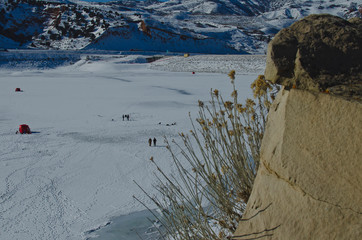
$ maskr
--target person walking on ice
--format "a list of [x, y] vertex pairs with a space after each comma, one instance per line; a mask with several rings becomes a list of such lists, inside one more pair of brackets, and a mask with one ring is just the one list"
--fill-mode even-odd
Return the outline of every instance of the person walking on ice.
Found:
[[149, 142], [149, 146], [153, 145], [152, 144], [152, 139], [150, 137], [148, 141]]
[[156, 146], [156, 142], [157, 142], [156, 138], [154, 138], [153, 141], [154, 146]]

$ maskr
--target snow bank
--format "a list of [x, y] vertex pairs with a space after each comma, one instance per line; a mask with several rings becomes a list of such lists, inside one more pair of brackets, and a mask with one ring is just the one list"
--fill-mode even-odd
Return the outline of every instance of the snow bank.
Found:
[[16, 50], [10, 49], [5, 51], [0, 51], [0, 68], [21, 69], [45, 69], [54, 68], [67, 65], [71, 65], [82, 59], [92, 60], [100, 60], [108, 58], [116, 57], [120, 57], [124, 58], [126, 56], [121, 56], [118, 51], [111, 51], [95, 50], [91, 51], [79, 50], [70, 51], [64, 50], [36, 50], [28, 49]]
[[153, 62], [150, 67], [152, 69], [165, 71], [182, 72], [197, 72], [220, 73], [227, 73], [234, 69], [238, 74], [263, 74], [265, 67], [266, 56], [262, 55], [196, 55], [188, 57], [181, 57], [179, 56], [169, 57]]
[[59, 66], [68, 65], [73, 63], [81, 59], [81, 53], [74, 51], [50, 51], [44, 50], [46, 51], [38, 50], [37, 51], [31, 50], [9, 50], [5, 52], [0, 52], [0, 68], [16, 68], [20, 69], [29, 68], [27, 69], [36, 68], [40, 69], [49, 68], [55, 68]]

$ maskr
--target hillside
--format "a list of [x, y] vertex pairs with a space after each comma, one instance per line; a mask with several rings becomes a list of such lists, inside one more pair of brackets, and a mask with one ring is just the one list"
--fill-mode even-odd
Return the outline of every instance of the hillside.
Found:
[[161, 51], [211, 53], [241, 53], [264, 54], [269, 40], [281, 29], [291, 24], [302, 17], [315, 13], [328, 13], [345, 18], [349, 18], [357, 16], [361, 17], [361, 5], [354, 1], [340, 0], [318, 1], [292, 0], [275, 0], [271, 1], [263, 0], [241, 1], [231, 0], [172, 0], [165, 2], [153, 0], [141, 2], [124, 0], [106, 3], [92, 3], [75, 1], [0, 0], [0, 47], [5, 48], [23, 48], [77, 50], [82, 49]]

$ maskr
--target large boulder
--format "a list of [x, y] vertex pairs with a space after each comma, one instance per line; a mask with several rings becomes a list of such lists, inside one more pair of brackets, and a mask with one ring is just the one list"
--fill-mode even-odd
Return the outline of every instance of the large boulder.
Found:
[[283, 89], [279, 93], [270, 110], [261, 150], [261, 162], [254, 185], [246, 210], [233, 239], [237, 240], [256, 239], [299, 240], [310, 239], [327, 240], [334, 239], [359, 240], [362, 236], [362, 138], [362, 104], [358, 101], [351, 101], [340, 97], [327, 94], [295, 89], [287, 90]]
[[290, 88], [306, 89], [316, 91], [325, 91], [335, 94], [347, 96], [353, 96], [360, 99], [362, 95], [362, 19], [355, 18], [348, 21], [338, 17], [326, 14], [319, 15], [311, 15], [303, 19], [280, 31], [269, 44], [267, 58], [267, 64], [265, 74], [266, 79]]
[[362, 239], [362, 91], [362, 39], [361, 35], [362, 19], [354, 19], [347, 21], [331, 15], [312, 15], [279, 32], [269, 45], [265, 75], [267, 79], [284, 86], [273, 103], [268, 115], [265, 134], [262, 141], [260, 165], [245, 212], [234, 236], [234, 240], [257, 239], [299, 240], [310, 239], [326, 240], [335, 239], [357, 240]]

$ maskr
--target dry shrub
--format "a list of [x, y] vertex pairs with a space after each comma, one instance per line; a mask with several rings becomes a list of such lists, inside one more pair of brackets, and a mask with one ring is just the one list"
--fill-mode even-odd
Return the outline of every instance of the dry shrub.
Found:
[[273, 87], [261, 74], [251, 86], [254, 94], [254, 99], [247, 99], [243, 105], [238, 102], [238, 93], [235, 87], [235, 71], [231, 71], [229, 75], [233, 88], [230, 101], [224, 101], [218, 90], [211, 90], [211, 101], [206, 104], [199, 100], [199, 111], [196, 121], [191, 120], [193, 129], [188, 134], [180, 133], [182, 144], [172, 141], [172, 145], [166, 138], [167, 147], [171, 154], [178, 171], [178, 176], [167, 175], [152, 158], [151, 160], [157, 168], [157, 173], [158, 182], [154, 185], [161, 197], [153, 197], [144, 192], [157, 206], [161, 214], [160, 220], [165, 228], [162, 237], [170, 239], [191, 240], [230, 239], [238, 224], [241, 219], [251, 192], [253, 184], [259, 164], [261, 142], [263, 137], [267, 114], [275, 92]]

